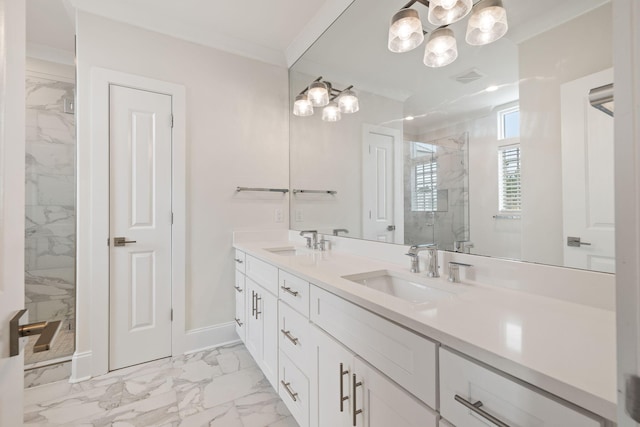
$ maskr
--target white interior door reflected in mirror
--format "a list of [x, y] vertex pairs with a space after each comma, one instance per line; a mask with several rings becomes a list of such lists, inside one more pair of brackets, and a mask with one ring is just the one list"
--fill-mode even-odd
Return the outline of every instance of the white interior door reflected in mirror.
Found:
[[402, 148], [403, 140], [401, 131], [396, 129], [367, 125], [363, 125], [362, 178], [362, 203], [363, 231], [362, 235], [364, 239], [393, 243], [404, 243], [403, 210], [397, 208], [403, 206], [402, 193], [403, 184], [402, 165]]
[[[613, 118], [590, 105], [588, 95], [591, 89], [611, 83], [613, 79], [613, 69], [608, 69], [564, 84], [561, 89], [562, 139], [563, 203], [564, 266], [614, 273], [615, 269], [614, 224], [614, 139]], [[569, 245], [568, 237], [579, 237], [582, 244]]]

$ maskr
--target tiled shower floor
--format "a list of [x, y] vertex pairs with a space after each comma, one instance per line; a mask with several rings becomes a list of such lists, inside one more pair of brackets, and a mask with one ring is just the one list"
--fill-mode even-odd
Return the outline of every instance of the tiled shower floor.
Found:
[[25, 390], [24, 425], [52, 426], [203, 426], [226, 427], [296, 427], [297, 424], [243, 345], [237, 344], [173, 358], [164, 359], [116, 371], [76, 384], [63, 381], [32, 388]]

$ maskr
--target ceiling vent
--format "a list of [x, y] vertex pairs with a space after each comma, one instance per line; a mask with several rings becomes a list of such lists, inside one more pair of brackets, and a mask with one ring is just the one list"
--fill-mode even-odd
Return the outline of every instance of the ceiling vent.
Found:
[[451, 78], [462, 84], [466, 84], [477, 80], [486, 76], [476, 68], [473, 68]]

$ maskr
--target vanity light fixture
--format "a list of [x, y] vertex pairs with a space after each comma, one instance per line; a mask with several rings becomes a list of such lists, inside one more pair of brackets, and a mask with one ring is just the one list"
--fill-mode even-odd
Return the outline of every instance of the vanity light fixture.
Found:
[[313, 107], [323, 107], [322, 120], [330, 122], [335, 122], [341, 120], [341, 113], [350, 114], [359, 111], [359, 101], [357, 95], [352, 89], [352, 85], [342, 90], [334, 88], [331, 83], [327, 81], [323, 81], [321, 76], [316, 79], [295, 98], [293, 109], [293, 115], [302, 117], [313, 115], [314, 111]]
[[430, 23], [440, 26], [430, 34], [426, 44], [424, 56], [424, 64], [430, 67], [442, 67], [454, 62], [458, 55], [457, 46], [454, 31], [447, 26], [462, 19], [471, 13], [467, 26], [466, 39], [468, 44], [476, 46], [492, 43], [505, 35], [508, 29], [506, 12], [501, 0], [480, 0], [474, 6], [471, 0], [409, 0], [392, 18], [389, 29], [388, 46], [390, 51], [398, 53], [408, 52], [421, 44], [426, 33], [423, 29], [417, 9], [410, 8], [417, 2], [429, 8], [428, 17]]

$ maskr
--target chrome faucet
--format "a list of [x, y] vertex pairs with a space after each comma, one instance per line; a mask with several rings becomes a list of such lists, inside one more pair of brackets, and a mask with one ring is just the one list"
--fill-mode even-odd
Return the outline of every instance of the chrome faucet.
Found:
[[[304, 230], [300, 232], [300, 236], [304, 237], [306, 240], [306, 247], [308, 248], [317, 249], [318, 245], [317, 236], [318, 233], [317, 230]], [[312, 237], [308, 237], [304, 236], [307, 234], [311, 234]]]
[[[406, 255], [411, 257], [411, 267], [410, 271], [413, 273], [419, 273], [419, 259], [418, 254], [422, 251], [428, 251], [429, 257], [428, 271], [427, 272], [428, 277], [439, 277], [438, 273], [437, 250], [437, 245], [433, 243], [426, 244], [422, 244], [412, 245]], [[435, 268], [432, 266], [435, 265]]]

